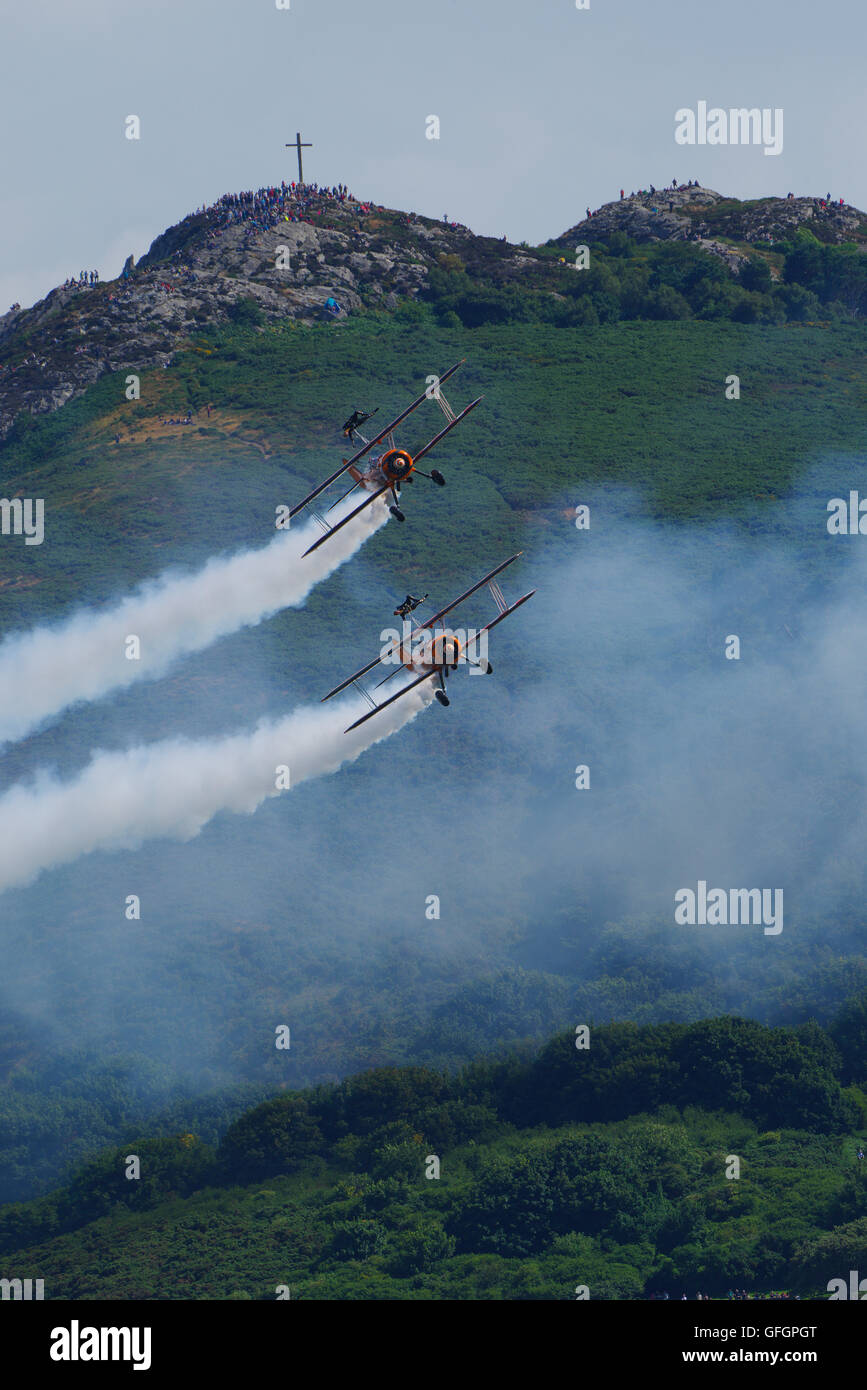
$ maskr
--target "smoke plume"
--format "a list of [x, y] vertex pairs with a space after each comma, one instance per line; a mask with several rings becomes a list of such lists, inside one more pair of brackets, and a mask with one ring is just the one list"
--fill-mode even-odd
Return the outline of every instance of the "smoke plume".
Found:
[[432, 700], [433, 688], [426, 683], [350, 734], [343, 732], [357, 711], [355, 705], [345, 701], [322, 708], [303, 708], [278, 721], [263, 721], [254, 731], [202, 741], [172, 739], [115, 752], [98, 752], [77, 778], [64, 782], [41, 770], [30, 785], [17, 785], [0, 799], [0, 891], [30, 882], [43, 871], [72, 861], [95, 850], [131, 849], [154, 836], [191, 840], [220, 811], [251, 814], [268, 797], [283, 794], [287, 776], [290, 785], [334, 771], [412, 720]]
[[[284, 607], [301, 605], [313, 587], [339, 568], [388, 518], [387, 506], [377, 501], [315, 553], [302, 559], [304, 550], [321, 534], [313, 521], [297, 530], [281, 531], [268, 546], [210, 560], [200, 571], [188, 575], [166, 574], [104, 611], [82, 610], [64, 621], [10, 637], [0, 645], [0, 743], [21, 739], [74, 703], [97, 699], [139, 680], [158, 678], [181, 655], [203, 650], [221, 637], [266, 619]], [[126, 639], [134, 634], [140, 641], [140, 659], [127, 659]], [[331, 514], [336, 521], [359, 503], [354, 495]]]

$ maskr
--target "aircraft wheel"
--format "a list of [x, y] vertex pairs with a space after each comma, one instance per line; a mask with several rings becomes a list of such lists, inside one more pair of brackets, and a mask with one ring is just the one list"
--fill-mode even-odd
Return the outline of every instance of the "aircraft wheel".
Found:
[[493, 668], [491, 663], [487, 661], [485, 668], [485, 674], [489, 675], [493, 673]]
[[431, 470], [431, 478], [438, 486], [445, 486], [445, 479], [441, 472], [435, 470]]
[[447, 707], [450, 703], [449, 697], [441, 690], [435, 692], [437, 701], [443, 706]]
[[405, 521], [405, 514], [395, 505], [391, 505], [389, 509], [391, 513], [398, 521], [403, 522]]

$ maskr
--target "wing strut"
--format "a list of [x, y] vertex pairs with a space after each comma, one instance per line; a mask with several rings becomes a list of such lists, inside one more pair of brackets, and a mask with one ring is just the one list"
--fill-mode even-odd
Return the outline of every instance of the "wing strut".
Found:
[[489, 631], [499, 624], [504, 618], [508, 616], [530, 599], [536, 593], [536, 589], [523, 596], [510, 606], [503, 611], [499, 613], [497, 617], [476, 633], [467, 643], [467, 652], [473, 647], [480, 636], [484, 633]]
[[427, 455], [440, 440], [464, 418], [484, 397], [480, 397], [473, 401], [462, 411], [456, 416], [424, 446], [417, 454], [413, 455], [413, 460], [415, 464]]
[[416, 627], [416, 631], [432, 628], [440, 619], [481, 588], [492, 580], [523, 554], [523, 552], [519, 552], [495, 568], [488, 574], [457, 598], [429, 619]]
[[321, 545], [378, 498], [390, 490], [390, 486], [387, 484], [375, 492], [368, 495], [363, 502], [344, 518], [333, 526], [304, 552], [304, 557], [316, 550]]
[[379, 712], [387, 707], [424, 681], [436, 675], [435, 671], [427, 670], [396, 693], [357, 720], [346, 729], [347, 733], [358, 727]]

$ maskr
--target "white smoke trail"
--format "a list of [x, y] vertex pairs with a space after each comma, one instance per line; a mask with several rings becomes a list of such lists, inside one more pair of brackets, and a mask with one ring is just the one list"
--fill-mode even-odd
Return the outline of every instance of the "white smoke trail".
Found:
[[[389, 512], [381, 500], [374, 503], [319, 550], [302, 560], [303, 553], [321, 532], [312, 522], [296, 530], [281, 531], [267, 546], [212, 560], [192, 575], [168, 575], [151, 582], [105, 611], [82, 610], [66, 620], [8, 638], [0, 647], [0, 743], [22, 738], [72, 704], [98, 698], [138, 680], [160, 677], [177, 657], [201, 650], [237, 629], [257, 623], [285, 607], [301, 604], [312, 588], [352, 556], [369, 536], [387, 521]], [[125, 643], [130, 634], [140, 638], [141, 659], [127, 659]], [[356, 494], [331, 514], [337, 521], [359, 502]]]
[[344, 733], [355, 712], [355, 705], [342, 704], [302, 709], [278, 721], [263, 722], [253, 731], [207, 740], [172, 739], [117, 752], [98, 752], [78, 777], [63, 783], [50, 773], [38, 772], [33, 784], [15, 786], [0, 799], [0, 892], [31, 882], [43, 871], [65, 864], [95, 850], [134, 849], [148, 838], [192, 839], [218, 812], [251, 813], [268, 797], [283, 794], [277, 787], [277, 768], [288, 766], [291, 785], [333, 771], [409, 723], [433, 698], [433, 686], [424, 684], [355, 731]]

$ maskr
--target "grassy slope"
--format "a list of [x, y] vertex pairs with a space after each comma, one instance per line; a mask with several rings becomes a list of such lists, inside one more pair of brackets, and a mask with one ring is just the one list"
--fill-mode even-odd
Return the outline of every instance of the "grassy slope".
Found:
[[[145, 375], [140, 403], [123, 401], [123, 377], [107, 378], [55, 416], [39, 422], [0, 452], [7, 493], [46, 498], [46, 545], [33, 548], [7, 537], [0, 549], [0, 625], [8, 630], [62, 610], [80, 599], [103, 599], [176, 561], [200, 561], [215, 551], [270, 538], [275, 506], [296, 496], [338, 458], [340, 421], [349, 405], [369, 401], [395, 413], [423, 377], [465, 354], [469, 360], [449, 393], [456, 403], [484, 391], [485, 403], [439, 454], [451, 493], [419, 497], [427, 485], [416, 483], [407, 527], [391, 529], [378, 548], [380, 569], [396, 587], [423, 574], [435, 580], [458, 577], [477, 564], [474, 557], [547, 535], [567, 518], [556, 504], [577, 501], [591, 483], [627, 484], [645, 496], [651, 512], [684, 521], [735, 513], [755, 528], [803, 470], [829, 449], [857, 451], [862, 446], [867, 398], [867, 338], [856, 327], [759, 327], [704, 323], [626, 324], [575, 331], [520, 324], [455, 333], [364, 318], [338, 332], [324, 328], [226, 334], [215, 350], [192, 349], [171, 372]], [[196, 426], [164, 427], [158, 422], [191, 406], [199, 411]], [[741, 401], [725, 401], [724, 380], [732, 372], [741, 378]], [[209, 421], [202, 408], [210, 399], [217, 408]]]
[[[589, 1284], [591, 1299], [634, 1298], [667, 1288], [674, 1298], [704, 1290], [721, 1298], [732, 1284], [753, 1290], [798, 1289], [805, 1296], [823, 1296], [822, 1270], [834, 1267], [817, 1255], [825, 1227], [835, 1220], [844, 1228], [837, 1241], [845, 1242], [853, 1191], [858, 1188], [863, 1212], [863, 1175], [853, 1175], [852, 1141], [791, 1131], [761, 1133], [743, 1117], [691, 1110], [612, 1123], [504, 1133], [490, 1142], [457, 1148], [443, 1157], [439, 1181], [424, 1178], [426, 1146], [419, 1142], [415, 1159], [381, 1153], [369, 1173], [339, 1164], [292, 1177], [277, 1176], [243, 1187], [211, 1188], [137, 1214], [119, 1205], [112, 1214], [52, 1241], [4, 1256], [5, 1265], [45, 1280], [47, 1299], [270, 1299], [287, 1283], [293, 1299], [573, 1299], [576, 1284]], [[652, 1158], [634, 1193], [635, 1212], [665, 1195], [702, 1214], [703, 1228], [654, 1242], [632, 1238], [609, 1216], [593, 1234], [564, 1233], [514, 1257], [508, 1251], [518, 1232], [533, 1229], [534, 1212], [514, 1210], [506, 1193], [489, 1208], [488, 1236], [449, 1244], [454, 1213], [480, 1196], [480, 1187], [492, 1172], [518, 1174], [561, 1144], [572, 1146], [586, 1137]], [[726, 1157], [734, 1147], [742, 1161], [742, 1175], [737, 1183], [723, 1179]], [[373, 1247], [363, 1257], [353, 1242]]]

